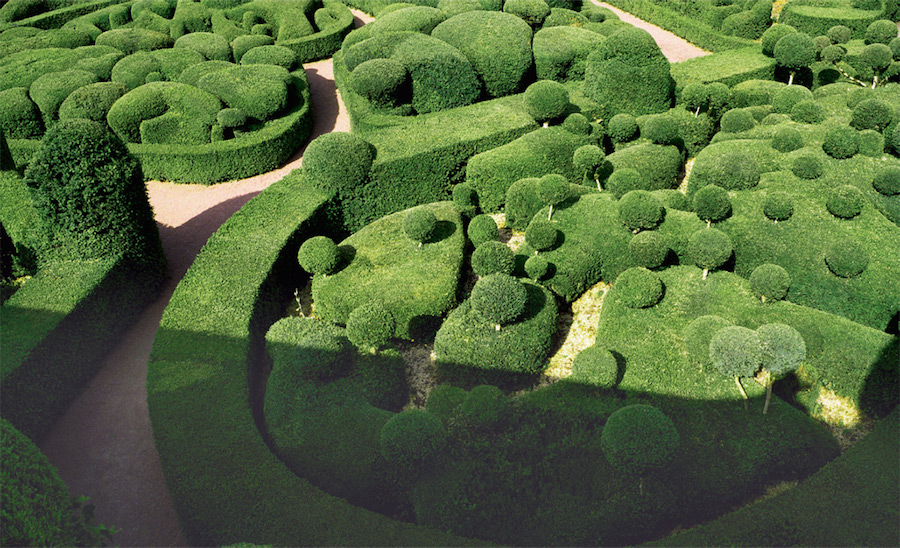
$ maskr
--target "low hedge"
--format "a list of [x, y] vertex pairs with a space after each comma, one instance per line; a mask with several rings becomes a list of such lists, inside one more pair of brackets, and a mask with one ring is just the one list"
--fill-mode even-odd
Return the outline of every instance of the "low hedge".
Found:
[[15, 26], [27, 26], [45, 29], [57, 28], [75, 18], [115, 4], [119, 4], [123, 0], [46, 0], [42, 3], [53, 8], [31, 16], [30, 8], [34, 0], [12, 0], [0, 9], [0, 31]]
[[840, 2], [829, 5], [817, 5], [811, 2], [799, 2], [795, 0], [786, 4], [779, 18], [779, 23], [791, 25], [799, 31], [814, 36], [826, 35], [829, 29], [838, 25], [842, 25], [850, 29], [852, 38], [863, 38], [867, 27], [874, 21], [882, 18], [883, 8], [873, 11], [857, 9], [851, 6], [851, 2]]
[[677, 63], [671, 64], [671, 73], [676, 82], [677, 93], [690, 83], [703, 83], [720, 82], [730, 87], [744, 81], [757, 79], [764, 80], [774, 78], [776, 64], [774, 59], [761, 53], [759, 46], [749, 46], [718, 52], [711, 55], [697, 57]]

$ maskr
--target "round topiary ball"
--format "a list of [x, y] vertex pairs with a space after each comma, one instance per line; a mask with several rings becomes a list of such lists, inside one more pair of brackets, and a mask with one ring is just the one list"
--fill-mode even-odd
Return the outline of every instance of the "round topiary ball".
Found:
[[825, 112], [822, 106], [816, 102], [811, 100], [804, 100], [795, 104], [791, 110], [791, 119], [798, 123], [815, 124], [822, 122], [825, 118]]
[[812, 180], [821, 176], [824, 171], [824, 165], [822, 159], [814, 153], [809, 152], [797, 155], [794, 159], [792, 163], [791, 169], [795, 176], [804, 179]]
[[884, 44], [871, 44], [864, 48], [860, 56], [863, 63], [870, 67], [875, 71], [879, 72], [889, 67], [893, 59], [893, 52], [890, 47]]
[[888, 47], [891, 49], [893, 58], [895, 60], [900, 60], [900, 37], [896, 37], [889, 42]]
[[859, 153], [869, 157], [878, 158], [882, 156], [884, 152], [885, 140], [884, 136], [876, 130], [870, 129], [860, 131], [860, 146]]
[[815, 61], [816, 55], [816, 48], [812, 38], [807, 33], [800, 32], [783, 35], [776, 43], [773, 52], [777, 64], [793, 71], [799, 70], [807, 67]]
[[596, 346], [591, 346], [582, 350], [573, 360], [571, 378], [578, 382], [595, 386], [599, 388], [610, 389], [616, 386], [618, 378], [618, 366], [616, 358], [609, 350]]
[[722, 155], [719, 161], [719, 168], [717, 172], [721, 174], [721, 178], [716, 182], [723, 188], [727, 190], [748, 190], [755, 187], [759, 183], [761, 171], [758, 163], [755, 158], [745, 151], [739, 150], [735, 150]]
[[702, 366], [708, 366], [712, 365], [709, 350], [709, 343], [715, 333], [724, 327], [732, 325], [732, 322], [717, 315], [704, 315], [693, 320], [684, 330], [684, 337], [685, 345], [690, 356]]
[[460, 407], [465, 399], [467, 394], [464, 389], [448, 384], [441, 384], [433, 388], [428, 395], [426, 403], [426, 410], [444, 421], [446, 421], [452, 418]]
[[513, 322], [521, 316], [525, 309], [527, 297], [527, 291], [523, 284], [515, 278], [507, 274], [496, 273], [484, 277], [477, 281], [472, 290], [469, 300], [473, 310], [486, 321], [498, 327]]
[[832, 45], [831, 41], [826, 35], [821, 35], [814, 38], [813, 41], [816, 48], [817, 56], [821, 56], [821, 52], [826, 48]]
[[822, 147], [825, 152], [830, 156], [837, 159], [845, 159], [853, 157], [859, 151], [859, 132], [848, 126], [833, 126], [826, 131]]
[[796, 33], [797, 32], [796, 28], [790, 25], [777, 23], [772, 25], [762, 33], [760, 40], [763, 54], [770, 57], [774, 57], [774, 49], [779, 39], [788, 34]]
[[665, 261], [669, 252], [669, 246], [665, 237], [661, 235], [658, 231], [643, 231], [633, 236], [628, 244], [628, 250], [631, 256], [633, 264], [650, 269], [654, 269], [662, 265]]
[[726, 326], [717, 331], [710, 340], [709, 349], [710, 357], [713, 367], [724, 375], [731, 377], [753, 377], [763, 363], [762, 344], [760, 337], [754, 330], [741, 326]]
[[880, 169], [874, 177], [872, 184], [874, 189], [881, 194], [887, 196], [892, 196], [900, 194], [900, 166], [887, 166]]
[[583, 174], [582, 185], [591, 185], [594, 181], [595, 176], [605, 160], [605, 153], [601, 147], [594, 145], [582, 145], [576, 149], [573, 155], [573, 164], [577, 171]]
[[476, 215], [478, 208], [478, 196], [476, 190], [468, 183], [459, 183], [453, 187], [452, 194], [452, 200], [454, 204], [463, 216], [470, 218]]
[[549, 262], [542, 255], [532, 255], [526, 260], [524, 265], [525, 271], [529, 278], [533, 280], [538, 281], [546, 277], [549, 272], [550, 266]]
[[846, 54], [846, 50], [843, 46], [837, 45], [831, 45], [823, 49], [820, 55], [824, 62], [835, 64], [843, 60], [843, 59]]
[[789, 219], [792, 215], [794, 210], [793, 199], [788, 193], [780, 191], [776, 191], [769, 194], [765, 199], [763, 206], [763, 213], [769, 219], [775, 221], [783, 221]]
[[854, 186], [850, 185], [843, 185], [831, 190], [826, 202], [826, 207], [831, 214], [839, 218], [846, 219], [850, 219], [860, 214], [866, 199], [861, 190]]
[[852, 30], [844, 25], [836, 25], [828, 29], [826, 35], [833, 44], [840, 44], [848, 42], [852, 37]]
[[773, 108], [776, 113], [790, 114], [795, 104], [801, 101], [813, 99], [813, 93], [807, 88], [801, 85], [785, 86], [774, 93], [772, 101]]
[[513, 251], [507, 246], [501, 242], [497, 241], [488, 241], [483, 243], [474, 250], [471, 257], [471, 266], [476, 275], [483, 277], [495, 273], [512, 274], [515, 266], [515, 257]]
[[884, 44], [889, 44], [891, 40], [897, 37], [898, 33], [897, 24], [887, 19], [873, 21], [867, 28], [864, 37], [865, 44], [873, 44], [877, 43]]
[[642, 230], [651, 230], [657, 227], [664, 219], [665, 209], [660, 202], [650, 191], [640, 190], [635, 190], [627, 193], [619, 200], [619, 219], [626, 227], [635, 232]]
[[566, 116], [562, 124], [562, 127], [573, 134], [580, 135], [589, 135], [591, 131], [591, 127], [590, 122], [587, 117], [580, 113], [573, 113]]
[[298, 261], [301, 267], [306, 271], [312, 274], [318, 274], [327, 275], [336, 271], [340, 262], [340, 254], [339, 249], [333, 240], [325, 236], [316, 236], [306, 240], [299, 248], [298, 257]]
[[468, 226], [467, 233], [469, 239], [476, 248], [485, 242], [498, 240], [499, 230], [495, 220], [490, 216], [486, 214], [481, 214], [473, 217]]
[[[270, 327], [265, 336], [265, 348], [272, 360], [273, 371], [280, 371], [280, 379], [293, 378], [300, 378], [322, 380], [340, 375], [349, 363], [347, 356], [352, 347], [346, 337], [344, 329], [334, 324], [309, 317], [290, 316], [279, 320]], [[276, 377], [271, 378], [270, 382], [276, 382]]]
[[877, 98], [875, 90], [867, 87], [852, 90], [845, 95], [847, 106], [852, 109], [855, 108], [858, 103], [865, 100]]
[[709, 222], [717, 222], [725, 219], [731, 214], [732, 208], [730, 199], [726, 190], [716, 185], [707, 185], [695, 193], [693, 199], [693, 207], [695, 212], [700, 219]]
[[506, 397], [498, 387], [491, 385], [479, 385], [469, 391], [459, 409], [459, 415], [469, 428], [485, 428], [495, 423], [500, 417], [506, 402]]
[[365, 61], [357, 66], [350, 75], [350, 83], [353, 90], [377, 108], [393, 108], [409, 94], [404, 92], [404, 88], [408, 86], [409, 74], [405, 66], [396, 60], [384, 58], [378, 58]]
[[346, 334], [351, 343], [363, 352], [374, 352], [388, 341], [393, 335], [396, 325], [393, 315], [383, 306], [377, 302], [370, 302], [354, 309], [348, 316], [346, 324]]
[[804, 145], [803, 138], [800, 132], [795, 128], [789, 126], [780, 128], [775, 133], [772, 140], [772, 147], [781, 152], [790, 152], [802, 148]]
[[673, 423], [666, 415], [654, 407], [642, 404], [624, 407], [611, 414], [603, 428], [601, 435], [601, 448], [608, 461], [615, 467], [632, 475], [643, 476], [649, 472], [660, 469], [667, 463], [678, 446], [680, 440], [678, 432]]
[[409, 409], [396, 414], [387, 421], [382, 428], [379, 440], [379, 446], [381, 454], [387, 462], [409, 469], [419, 467], [433, 459], [446, 447], [447, 439], [447, 434], [440, 420], [436, 415], [420, 409]]
[[675, 143], [679, 136], [678, 126], [674, 118], [666, 114], [656, 114], [648, 117], [641, 129], [641, 135], [647, 138], [653, 143], [661, 145], [669, 145]]
[[373, 148], [368, 142], [353, 134], [340, 132], [330, 132], [311, 141], [304, 152], [302, 167], [305, 177], [317, 189], [329, 196], [340, 195], [346, 190], [357, 186], [366, 180], [374, 158]]
[[622, 272], [615, 280], [615, 289], [618, 299], [626, 306], [633, 308], [644, 308], [653, 306], [661, 300], [664, 293], [664, 289], [662, 281], [657, 274], [644, 267], [632, 267]]
[[715, 228], [707, 228], [696, 231], [688, 240], [688, 255], [696, 266], [705, 270], [718, 268], [726, 263], [733, 253], [733, 246], [731, 240], [727, 234]]
[[411, 210], [406, 213], [403, 219], [403, 229], [407, 236], [414, 241], [418, 242], [419, 246], [426, 242], [432, 237], [437, 225], [437, 218], [431, 210], [419, 207]]
[[542, 218], [534, 218], [529, 224], [526, 230], [525, 237], [525, 241], [529, 246], [537, 251], [549, 250], [556, 245], [558, 238], [558, 230], [553, 222], [547, 220]]
[[606, 186], [616, 197], [620, 199], [629, 192], [635, 190], [646, 190], [648, 183], [641, 173], [635, 169], [631, 168], [621, 168], [613, 172], [607, 180]]
[[564, 116], [569, 104], [569, 96], [568, 91], [563, 84], [552, 80], [540, 80], [530, 85], [523, 94], [523, 103], [527, 113], [540, 123], [545, 123]]
[[882, 100], [873, 98], [862, 100], [853, 107], [850, 125], [857, 130], [863, 130], [870, 129], [882, 132], [893, 122], [894, 112], [890, 105]]
[[543, 202], [551, 206], [551, 216], [552, 214], [552, 207], [559, 204], [565, 200], [570, 196], [570, 189], [568, 180], [563, 175], [552, 173], [543, 176], [539, 179], [537, 191], [540, 198]]
[[752, 291], [758, 297], [764, 302], [781, 300], [785, 298], [790, 287], [791, 279], [787, 271], [781, 266], [774, 264], [762, 264], [753, 270], [749, 279]]
[[755, 121], [749, 110], [743, 109], [733, 109], [724, 113], [720, 121], [720, 126], [722, 131], [732, 133], [738, 133], [752, 129], [755, 125]]
[[849, 278], [856, 276], [863, 272], [868, 265], [869, 259], [868, 255], [864, 248], [857, 242], [852, 240], [842, 240], [831, 243], [826, 249], [824, 258], [827, 266], [832, 273], [840, 277]]
[[626, 113], [615, 114], [608, 122], [607, 127], [607, 133], [614, 142], [626, 142], [636, 138], [638, 131], [638, 125], [636, 119], [633, 115]]
[[709, 100], [709, 88], [705, 83], [695, 82], [685, 86], [681, 92], [680, 99], [685, 108], [691, 112], [696, 114], [699, 110], [708, 104]]

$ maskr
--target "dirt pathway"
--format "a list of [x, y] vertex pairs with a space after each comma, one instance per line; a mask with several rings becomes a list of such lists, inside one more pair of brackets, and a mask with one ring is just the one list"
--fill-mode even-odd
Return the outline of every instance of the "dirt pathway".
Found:
[[648, 31], [658, 44], [669, 61], [674, 63], [711, 53], [696, 46], [672, 33], [657, 26], [644, 21], [605, 2], [599, 2], [595, 0], [591, 0], [594, 4], [611, 10], [615, 13], [624, 21], [634, 26]]

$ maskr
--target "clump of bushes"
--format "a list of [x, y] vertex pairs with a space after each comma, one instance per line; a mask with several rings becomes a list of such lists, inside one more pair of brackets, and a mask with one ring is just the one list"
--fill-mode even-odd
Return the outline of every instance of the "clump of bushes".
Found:
[[826, 207], [831, 214], [839, 218], [846, 219], [850, 219], [855, 217], [860, 214], [866, 201], [865, 197], [857, 187], [850, 185], [843, 185], [830, 190], [826, 203]]
[[298, 253], [298, 261], [301, 267], [306, 271], [312, 274], [319, 274], [326, 276], [335, 272], [340, 264], [340, 255], [339, 248], [331, 238], [324, 236], [316, 236], [306, 240], [300, 247]]
[[853, 240], [844, 240], [831, 243], [826, 249], [824, 259], [830, 271], [839, 277], [848, 278], [854, 277], [862, 273], [868, 265], [869, 261], [868, 255], [864, 248], [857, 242]]
[[789, 273], [781, 266], [774, 264], [764, 264], [757, 267], [753, 270], [749, 279], [751, 288], [756, 296], [760, 298], [762, 302], [781, 300], [785, 298], [789, 290], [791, 281]]
[[622, 303], [631, 308], [645, 308], [653, 306], [661, 300], [664, 293], [664, 289], [662, 281], [657, 274], [644, 267], [632, 267], [622, 272], [615, 280], [616, 296]]
[[662, 265], [665, 261], [668, 255], [670, 249], [665, 238], [657, 231], [644, 231], [636, 234], [632, 237], [628, 244], [628, 250], [634, 265], [649, 269], [653, 269]]
[[859, 132], [848, 126], [833, 126], [826, 131], [822, 147], [825, 152], [830, 156], [837, 159], [843, 159], [850, 158], [856, 154], [859, 150]]
[[387, 462], [397, 466], [406, 473], [418, 471], [438, 456], [447, 444], [447, 433], [439, 418], [435, 415], [427, 411], [419, 409], [409, 409], [396, 414], [387, 421], [382, 428], [379, 439], [379, 446], [381, 455]]
[[763, 33], [760, 39], [763, 54], [774, 58], [774, 50], [777, 43], [781, 38], [789, 34], [796, 33], [797, 31], [795, 27], [785, 24], [773, 24]]
[[794, 106], [799, 102], [813, 100], [813, 93], [807, 88], [801, 85], [794, 85], [785, 87], [775, 92], [773, 96], [772, 103], [773, 108], [776, 113], [786, 114], [790, 114]]
[[512, 323], [521, 316], [525, 309], [527, 294], [525, 287], [515, 278], [507, 274], [495, 273], [482, 278], [474, 285], [469, 301], [473, 310], [487, 322], [495, 326], [496, 330], [500, 330], [502, 325]]
[[655, 228], [663, 221], [665, 209], [657, 198], [650, 191], [640, 190], [635, 190], [627, 193], [619, 200], [619, 220], [629, 229], [636, 233], [642, 230], [651, 230]]
[[471, 266], [476, 275], [483, 277], [495, 273], [512, 274], [515, 266], [515, 256], [512, 250], [500, 241], [487, 241], [478, 246], [471, 255]]

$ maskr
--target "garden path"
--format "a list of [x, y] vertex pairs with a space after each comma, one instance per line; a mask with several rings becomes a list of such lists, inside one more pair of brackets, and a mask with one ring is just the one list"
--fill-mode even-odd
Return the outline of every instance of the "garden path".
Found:
[[634, 26], [648, 31], [660, 47], [663, 53], [670, 62], [678, 62], [711, 53], [698, 47], [670, 32], [650, 23], [644, 21], [605, 2], [600, 2], [596, 0], [591, 0], [594, 4], [611, 10], [615, 13], [624, 21]]
[[[73, 494], [87, 495], [96, 506], [96, 521], [119, 529], [113, 541], [119, 546], [187, 546], [187, 541], [179, 530], [178, 521], [167, 490], [152, 435], [146, 399], [146, 373], [152, 344], [164, 310], [175, 288], [206, 241], [219, 226], [254, 196], [301, 164], [303, 148], [284, 166], [271, 172], [246, 179], [210, 186], [148, 182], [147, 187], [168, 261], [169, 280], [157, 300], [148, 307], [106, 358], [99, 372], [39, 444]], [[350, 131], [349, 118], [335, 87], [331, 59], [305, 65], [311, 88], [314, 117], [313, 137], [333, 131]], [[673, 35], [601, 3], [620, 14], [623, 20], [649, 30], [670, 60], [680, 60], [706, 53]], [[373, 19], [354, 10], [357, 27]]]

